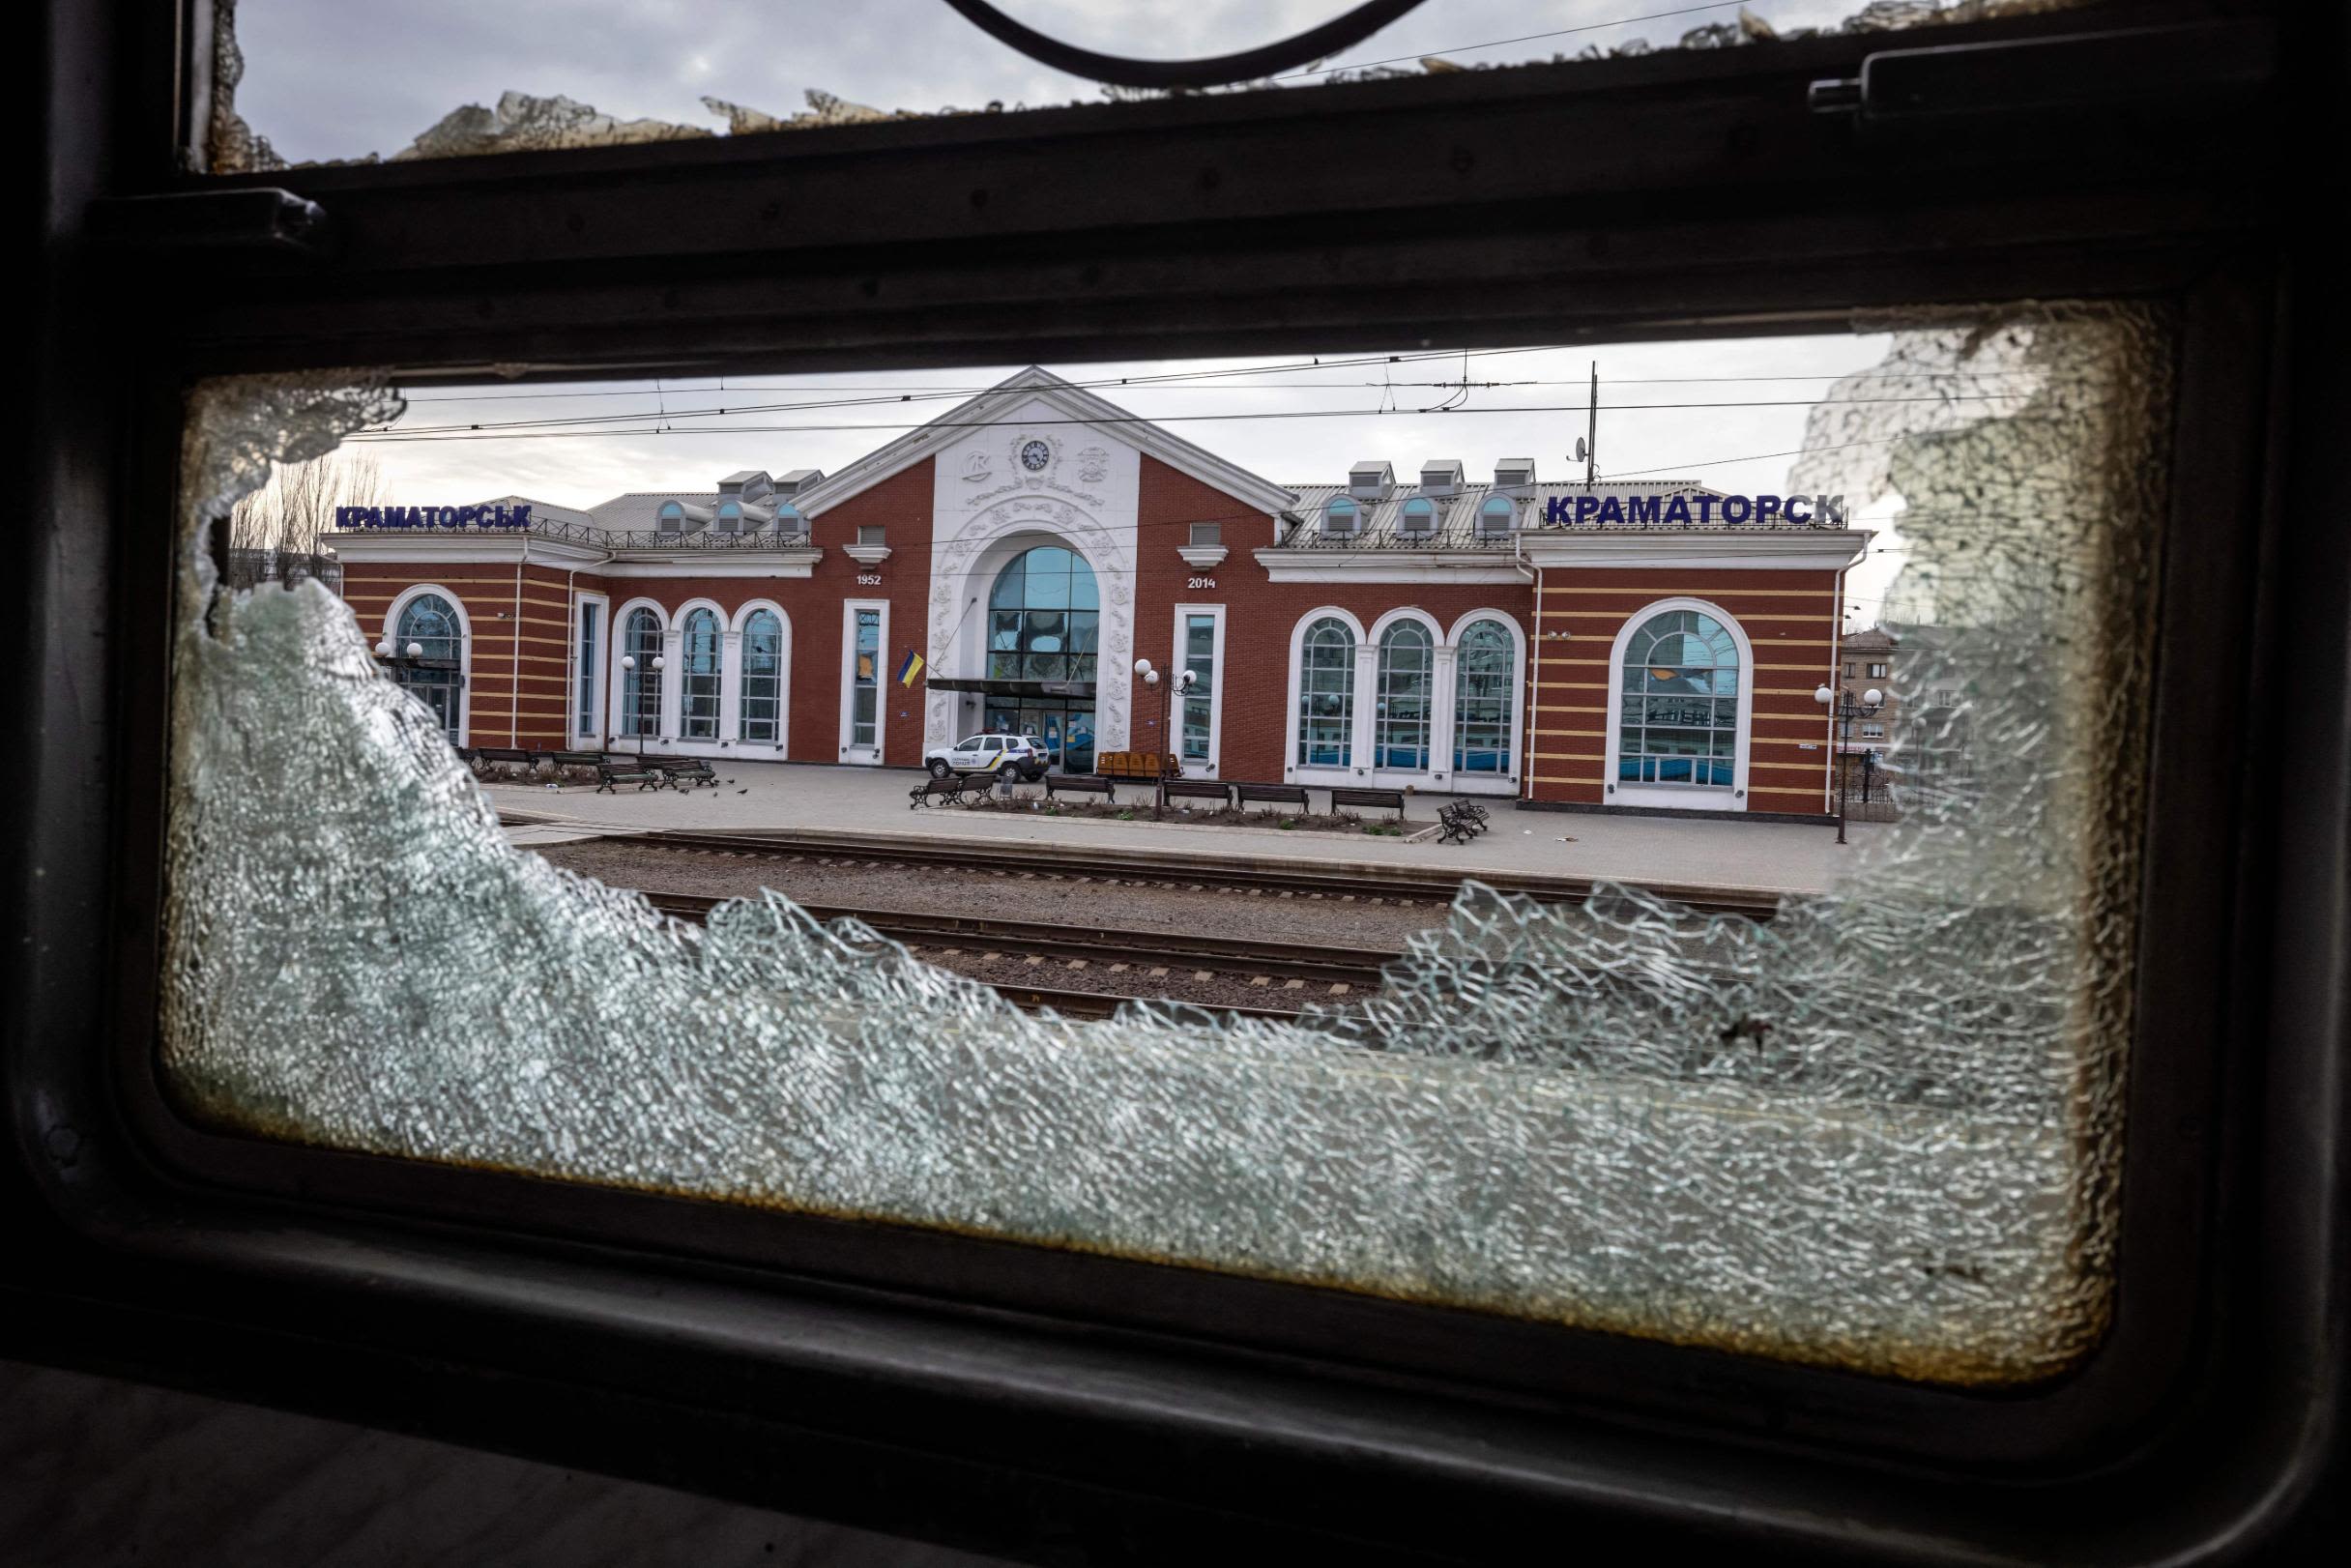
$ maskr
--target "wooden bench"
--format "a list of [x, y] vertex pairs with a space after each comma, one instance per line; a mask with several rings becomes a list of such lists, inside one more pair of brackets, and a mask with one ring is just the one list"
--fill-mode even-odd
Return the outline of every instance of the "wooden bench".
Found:
[[1059, 794], [1086, 795], [1098, 795], [1116, 804], [1115, 780], [1109, 777], [1094, 775], [1068, 775], [1048, 773], [1044, 781], [1048, 800]]
[[647, 759], [648, 765], [658, 769], [672, 789], [678, 789], [681, 785], [709, 784], [714, 787], [716, 782], [714, 771], [705, 760], [694, 758], [660, 757]]
[[1334, 787], [1329, 790], [1331, 811], [1335, 814], [1344, 808], [1391, 809], [1397, 813], [1397, 820], [1402, 822], [1406, 807], [1405, 797], [1402, 791], [1360, 788]]
[[603, 753], [595, 765], [598, 780], [597, 793], [616, 793], [615, 786], [622, 782], [635, 782], [640, 790], [662, 788], [663, 776], [652, 759], [640, 759], [623, 754]]
[[476, 747], [473, 752], [473, 762], [487, 766], [506, 766], [518, 767], [527, 774], [535, 769], [537, 760], [534, 753], [528, 749], [508, 747]]
[[944, 806], [962, 803], [964, 796], [972, 786], [972, 779], [963, 774], [951, 774], [944, 778], [927, 778], [910, 792], [910, 810], [926, 806]]
[[1464, 800], [1441, 807], [1438, 814], [1441, 827], [1439, 842], [1466, 843], [1488, 828], [1488, 815], [1483, 805]]
[[1202, 779], [1170, 779], [1162, 785], [1167, 799], [1213, 799], [1219, 810], [1231, 805], [1231, 787], [1227, 782]]
[[560, 750], [540, 750], [533, 751], [534, 766], [546, 766], [560, 779], [568, 770], [593, 770], [604, 762], [604, 754], [598, 751]]
[[1254, 805], [1292, 805], [1303, 815], [1310, 811], [1311, 803], [1306, 786], [1294, 784], [1260, 784], [1237, 782], [1233, 785], [1237, 803], [1243, 807]]

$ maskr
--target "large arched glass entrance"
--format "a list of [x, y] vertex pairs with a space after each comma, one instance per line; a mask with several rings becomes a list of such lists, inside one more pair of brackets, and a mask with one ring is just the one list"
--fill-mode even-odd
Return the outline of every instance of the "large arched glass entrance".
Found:
[[397, 657], [392, 669], [398, 683], [427, 706], [452, 745], [462, 743], [461, 730], [463, 665], [463, 631], [454, 608], [439, 595], [428, 593], [418, 595], [402, 609], [392, 641]]
[[989, 695], [985, 728], [1039, 736], [1065, 772], [1090, 772], [1094, 763], [1094, 702], [1100, 616], [1099, 595], [1094, 573], [1082, 556], [1061, 545], [1039, 545], [1024, 551], [1000, 571], [990, 589], [986, 675], [988, 682], [1049, 682], [1066, 691]]

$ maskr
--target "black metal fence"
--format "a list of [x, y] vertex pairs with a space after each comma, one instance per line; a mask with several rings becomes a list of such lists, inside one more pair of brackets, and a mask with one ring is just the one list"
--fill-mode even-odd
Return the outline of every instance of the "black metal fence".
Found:
[[291, 583], [313, 578], [339, 595], [341, 586], [341, 564], [333, 556], [321, 553], [285, 551], [268, 547], [232, 547], [227, 553], [224, 568], [224, 586], [239, 590], [249, 590], [264, 583]]

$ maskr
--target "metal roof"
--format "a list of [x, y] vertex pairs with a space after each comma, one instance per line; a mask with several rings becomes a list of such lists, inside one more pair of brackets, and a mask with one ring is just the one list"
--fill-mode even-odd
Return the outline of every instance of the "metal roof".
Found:
[[707, 520], [713, 515], [719, 492], [713, 490], [687, 492], [627, 492], [587, 508], [594, 526], [616, 532], [653, 530], [657, 528], [659, 508], [666, 502], [675, 501], [687, 507], [700, 508], [699, 520]]
[[[1296, 549], [1494, 550], [1510, 548], [1510, 535], [1478, 537], [1475, 523], [1488, 498], [1498, 495], [1515, 503], [1517, 529], [1538, 528], [1545, 505], [1553, 497], [1572, 498], [1587, 492], [1581, 481], [1555, 481], [1505, 487], [1476, 480], [1435, 492], [1416, 485], [1399, 485], [1378, 502], [1353, 497], [1347, 484], [1292, 484], [1300, 501], [1277, 541], [1277, 547]], [[1593, 493], [1619, 496], [1719, 494], [1690, 479], [1603, 481], [1591, 487]], [[1352, 501], [1359, 519], [1357, 533], [1331, 537], [1321, 531], [1321, 516], [1327, 502], [1341, 497]], [[1407, 502], [1426, 498], [1437, 511], [1437, 526], [1434, 532], [1407, 532], [1400, 526]], [[1752, 531], [1753, 525], [1718, 525], [1727, 532]]]

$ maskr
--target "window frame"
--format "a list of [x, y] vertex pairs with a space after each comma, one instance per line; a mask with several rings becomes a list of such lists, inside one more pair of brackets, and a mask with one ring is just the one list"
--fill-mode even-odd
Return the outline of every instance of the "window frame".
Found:
[[[768, 597], [749, 598], [737, 608], [730, 630], [738, 650], [733, 698], [727, 706], [733, 716], [733, 730], [724, 739], [746, 747], [764, 745], [780, 752], [789, 742], [793, 648], [791, 619], [779, 603]], [[761, 615], [769, 616], [776, 624], [775, 670], [758, 675], [752, 669], [755, 624]], [[767, 701], [773, 706], [773, 717], [765, 721], [773, 727], [774, 735], [757, 740], [746, 733], [749, 704], [755, 700]], [[750, 685], [754, 680], [772, 681], [775, 689], [764, 698], [755, 699]]]
[[[1520, 621], [1498, 609], [1479, 608], [1462, 613], [1448, 632], [1446, 645], [1454, 650], [1450, 720], [1444, 753], [1457, 792], [1466, 780], [1519, 780], [1524, 764], [1526, 638]], [[1470, 634], [1489, 622], [1500, 628], [1504, 657], [1502, 697], [1466, 699]], [[1481, 703], [1500, 702], [1502, 711], [1499, 753], [1506, 766], [1492, 770], [1467, 768], [1462, 760], [1471, 752], [1465, 744], [1470, 700]]]
[[[1226, 605], [1221, 602], [1208, 603], [1178, 601], [1172, 606], [1173, 643], [1169, 670], [1178, 672], [1190, 669], [1189, 633], [1193, 620], [1207, 620], [1210, 624], [1209, 678], [1176, 700], [1173, 718], [1178, 728], [1177, 752], [1185, 777], [1211, 777], [1217, 774], [1221, 759], [1222, 684], [1225, 672]], [[1192, 703], [1205, 703], [1207, 715], [1205, 755], [1194, 760], [1186, 750], [1182, 736], [1189, 723], [1187, 710]], [[1191, 528], [1222, 526], [1194, 523]]]
[[[653, 670], [650, 660], [656, 653], [665, 656], [674, 623], [667, 609], [656, 599], [640, 595], [624, 602], [612, 619], [621, 631], [608, 650], [610, 687], [607, 718], [624, 720], [626, 728], [616, 726], [611, 732], [617, 742], [635, 740], [660, 741], [669, 712], [666, 669]], [[641, 653], [635, 645], [638, 633], [634, 620], [640, 612], [652, 617], [652, 653]], [[653, 728], [650, 734], [641, 730], [646, 703], [629, 701], [632, 682], [640, 692], [650, 693]], [[639, 655], [636, 669], [624, 669], [620, 661], [624, 655]]]
[[[1346, 780], [1367, 765], [1359, 764], [1356, 738], [1362, 722], [1366, 633], [1359, 619], [1344, 607], [1325, 604], [1296, 618], [1289, 641], [1286, 779], [1294, 781], [1302, 771], [1318, 781]], [[1309, 689], [1308, 661], [1315, 635], [1327, 624], [1346, 635], [1346, 680], [1338, 692], [1317, 694]], [[1317, 717], [1306, 707], [1312, 696], [1345, 695], [1344, 723], [1339, 733], [1340, 759], [1335, 762], [1313, 761], [1312, 725]]]
[[[2351, 500], [2326, 450], [2346, 418], [2340, 308], [2286, 288], [2290, 241], [2195, 163], [2119, 181], [2111, 155], [2051, 160], [1990, 139], [1907, 160], [1904, 212], [1859, 218], [1842, 198], [1878, 155], [1788, 122], [1787, 94], [1921, 35], [1861, 35], [1738, 50], [1349, 88], [1306, 105], [1219, 99], [825, 132], [832, 141], [630, 149], [279, 174], [204, 189], [285, 185], [335, 214], [354, 247], [334, 272], [227, 278], [207, 295], [130, 300], [53, 271], [36, 345], [49, 369], [115, 344], [103, 386], [59, 373], [28, 431], [34, 525], [10, 541], [41, 645], [102, 624], [109, 682], [97, 693], [55, 658], [5, 701], [35, 712], [27, 813], [51, 893], [11, 897], [12, 1205], [26, 1218], [28, 1349], [994, 1548], [1158, 1529], [1160, 1543], [1323, 1541], [1305, 1508], [1399, 1552], [1456, 1550], [1507, 1528], [1574, 1520], [1628, 1545], [1673, 1526], [1922, 1557], [1957, 1540], [2085, 1539], [2122, 1520], [2184, 1544], [2290, 1526], [2327, 1449], [2305, 1415], [2340, 1403], [2338, 1384], [2301, 1379], [2344, 1329], [2322, 1286], [2345, 1243], [2315, 1224], [2341, 1153], [2342, 895], [2327, 879], [2346, 826], [2341, 779], [2277, 789], [2238, 760], [2282, 690], [2279, 625], [2340, 647], [2345, 546], [2319, 526]], [[804, 368], [985, 362], [1014, 340], [971, 314], [1028, 288], [1070, 303], [1049, 331], [1011, 311], [1030, 357], [1373, 345], [1408, 318], [1482, 342], [1543, 327], [1629, 335], [1790, 331], [1875, 304], [2158, 294], [2180, 308], [2176, 471], [2159, 614], [2151, 821], [2137, 985], [2117, 1328], [2089, 1363], [2053, 1386], [1985, 1399], [1127, 1262], [218, 1138], [178, 1118], [153, 1070], [169, 518], [184, 388], [198, 375], [354, 363], [563, 364], [558, 348], [619, 327], [598, 352], [682, 368], [786, 356]], [[197, 187], [169, 164], [202, 28], [159, 29], [140, 7], [57, 4], [48, 11], [54, 73], [43, 125], [50, 233], [82, 235], [87, 200]], [[791, 276], [716, 243], [679, 290], [604, 219], [860, 162], [939, 199], [871, 202], [877, 222], [1016, 240], [943, 264], [938, 247], [849, 244]], [[1281, 292], [1257, 261], [1232, 269], [1177, 232], [1239, 194], [1200, 175], [1259, 151], [1298, 179], [1288, 211], [1399, 203], [1512, 213], [1484, 257], [1452, 256], [1362, 222], [1297, 275], [1370, 277]], [[1544, 182], [1604, 184], [1640, 148], [1650, 184], [1735, 190], [1762, 159], [1819, 176], [1788, 199], [1640, 216], [1614, 196], [1561, 217]], [[954, 335], [911, 344], [895, 295], [917, 284], [953, 303]], [[512, 219], [446, 224], [467, 256], [390, 243], [481, 210], [485, 191], [515, 200]], [[1131, 275], [1175, 262], [1173, 291], [1212, 307], [1140, 309]], [[1938, 32], [1935, 44], [2083, 28], [2067, 15]], [[992, 168], [1065, 169], [1047, 216]], [[2129, 1485], [2192, 1455], [2230, 1458], [2189, 1484]], [[1752, 254], [1774, 233], [1789, 266], [1741, 272], [1698, 259]], [[1511, 181], [1509, 148], [1587, 146]], [[1120, 166], [1097, 145], [1142, 134], [1151, 156]], [[2035, 1482], [1984, 1508], [1987, 1474]], [[2320, 711], [2308, 722], [2338, 754], [2344, 717]], [[836, 295], [823, 334], [790, 306]], [[1727, 1475], [1746, 1492], [1734, 1521], [1715, 1510]], [[2283, 50], [2306, 81], [2336, 55]], [[1121, 231], [1130, 192], [1161, 209]], [[1362, 158], [1398, 139], [1435, 158]], [[572, 244], [577, 270], [538, 264]]]
[[[699, 597], [682, 605], [673, 618], [677, 650], [677, 720], [674, 739], [681, 742], [709, 746], [716, 744], [724, 736], [727, 706], [724, 693], [729, 683], [729, 619], [713, 600]], [[709, 627], [711, 670], [696, 670], [693, 641], [698, 621]], [[698, 715], [694, 707], [698, 701], [708, 703], [708, 713]], [[707, 723], [708, 734], [694, 733], [696, 723]], [[697, 695], [697, 682], [708, 682], [708, 689]]]
[[[615, 660], [611, 646], [614, 629], [609, 594], [585, 590], [574, 590], [575, 606], [569, 639], [572, 666], [568, 673], [570, 722], [568, 730], [576, 743], [586, 742], [590, 749], [601, 749], [612, 731], [609, 726], [609, 691], [605, 674]], [[590, 723], [579, 722], [579, 694], [587, 691]], [[587, 669], [579, 666], [583, 644], [592, 645], [593, 663]], [[595, 625], [593, 633], [588, 630], [587, 622], [592, 615]]]

